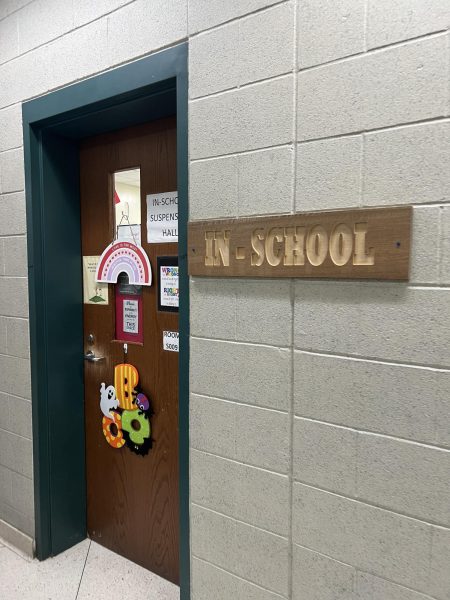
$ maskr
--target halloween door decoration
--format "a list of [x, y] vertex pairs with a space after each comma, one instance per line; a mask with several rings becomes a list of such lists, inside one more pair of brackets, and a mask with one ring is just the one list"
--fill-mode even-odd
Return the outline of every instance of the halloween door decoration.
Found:
[[143, 456], [147, 454], [152, 445], [150, 417], [152, 413], [149, 400], [145, 394], [138, 389], [139, 375], [137, 370], [133, 365], [126, 363], [115, 365], [114, 386], [102, 383], [100, 389], [100, 408], [103, 414], [102, 425], [103, 433], [108, 444], [114, 448], [119, 449], [125, 445], [134, 453]]

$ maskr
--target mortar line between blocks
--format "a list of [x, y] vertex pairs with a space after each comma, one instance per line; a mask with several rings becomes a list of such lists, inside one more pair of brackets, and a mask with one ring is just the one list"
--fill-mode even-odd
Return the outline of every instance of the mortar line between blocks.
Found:
[[310, 552], [331, 560], [338, 563], [352, 568], [357, 572], [370, 575], [377, 578], [392, 584], [400, 587], [417, 593], [423, 596], [423, 600], [438, 600], [436, 597], [427, 595], [426, 593], [410, 587], [405, 585], [404, 583], [400, 583], [389, 578], [384, 575], [380, 575], [380, 573], [361, 568], [334, 557], [330, 555], [308, 546], [299, 543], [295, 543], [295, 545], [306, 550]]
[[316, 70], [343, 63], [360, 59], [364, 57], [389, 51], [389, 50], [412, 45], [421, 41], [425, 41], [429, 39], [433, 39], [445, 36], [448, 33], [446, 29], [441, 29], [404, 40], [397, 41], [386, 45], [375, 47], [359, 52], [358, 52], [322, 63], [309, 66], [300, 69], [300, 73]]
[[364, 429], [359, 427], [336, 422], [323, 420], [300, 414], [295, 414], [293, 418], [300, 420], [345, 430], [369, 436], [374, 436], [397, 442], [409, 444], [432, 450], [450, 452], [450, 447], [432, 442], [414, 439], [410, 437], [405, 437], [380, 431]]
[[192, 556], [198, 560], [213, 567], [238, 579], [254, 586], [259, 589], [263, 590], [272, 594], [279, 598], [284, 599], [287, 597], [282, 595], [278, 592], [276, 592], [247, 579], [213, 563], [203, 558], [192, 553]]
[[250, 18], [253, 16], [263, 12], [269, 11], [271, 9], [280, 5], [289, 3], [291, 0], [279, 0], [267, 6], [264, 6], [249, 13], [243, 14], [224, 21], [205, 29], [191, 33], [190, 34], [188, 30], [188, 35], [189, 39], [194, 39], [202, 36], [218, 29], [222, 28], [235, 22]]
[[381, 505], [364, 498], [347, 495], [343, 493], [300, 480], [296, 480], [295, 483], [302, 486], [333, 496], [364, 506], [377, 509], [396, 516], [423, 524], [430, 528], [430, 535], [434, 528], [439, 528], [450, 531], [450, 524], [446, 525], [438, 522], [428, 521], [423, 518], [399, 511], [385, 505]]

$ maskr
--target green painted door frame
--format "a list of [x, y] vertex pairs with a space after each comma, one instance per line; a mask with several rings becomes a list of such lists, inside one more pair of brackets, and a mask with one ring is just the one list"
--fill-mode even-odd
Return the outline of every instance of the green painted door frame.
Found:
[[180, 309], [179, 313], [180, 349], [179, 386], [180, 558], [181, 600], [189, 600], [190, 594], [189, 513], [189, 286], [187, 268], [188, 176], [188, 125], [187, 42], [48, 94], [23, 104], [23, 123], [27, 220], [30, 329], [35, 496], [36, 552], [41, 560], [65, 550], [86, 537], [86, 493], [84, 427], [82, 291], [82, 273], [80, 227], [78, 143], [82, 138], [172, 115], [177, 116], [177, 157], [179, 204]]

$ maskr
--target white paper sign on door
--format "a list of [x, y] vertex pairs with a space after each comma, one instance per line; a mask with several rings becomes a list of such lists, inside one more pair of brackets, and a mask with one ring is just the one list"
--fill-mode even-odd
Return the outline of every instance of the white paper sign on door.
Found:
[[179, 352], [179, 332], [169, 331], [163, 331], [163, 349], [167, 351]]
[[131, 300], [127, 299], [123, 301], [123, 330], [125, 333], [138, 334], [139, 332], [138, 304], [138, 300]]
[[178, 191], [147, 195], [147, 239], [148, 243], [157, 243], [178, 242]]

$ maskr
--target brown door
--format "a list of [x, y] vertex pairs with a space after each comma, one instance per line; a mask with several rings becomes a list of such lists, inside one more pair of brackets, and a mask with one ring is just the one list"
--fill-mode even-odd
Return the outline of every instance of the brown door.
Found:
[[[152, 286], [130, 287], [122, 276], [120, 292], [131, 292], [131, 296], [141, 303], [140, 311], [134, 311], [128, 329], [123, 322], [118, 328], [116, 310], [117, 285], [104, 283], [91, 299], [85, 297], [84, 312], [85, 353], [92, 352], [99, 361], [84, 361], [88, 532], [92, 539], [169, 580], [179, 583], [179, 560], [178, 431], [178, 352], [163, 350], [163, 331], [178, 332], [178, 314], [173, 310], [158, 310], [158, 257], [178, 257], [178, 243], [147, 243], [147, 195], [176, 191], [176, 128], [175, 117], [83, 140], [80, 149], [80, 181], [83, 257], [98, 257], [118, 234], [131, 241], [140, 235], [142, 245], [151, 263], [153, 278]], [[106, 437], [108, 423], [100, 406], [100, 387], [115, 386], [115, 367], [120, 364], [132, 364], [139, 373], [139, 388], [150, 400], [151, 449], [141, 445], [139, 454], [130, 448], [132, 435], [124, 433], [127, 443], [120, 447], [111, 446], [107, 439], [123, 443], [115, 423], [109, 429], [112, 438]], [[141, 422], [139, 418], [131, 423], [134, 430], [140, 430]], [[135, 201], [127, 192], [140, 183], [140, 191], [133, 190]], [[133, 212], [140, 206], [141, 226]], [[121, 374], [123, 382], [129, 384], [126, 371]], [[130, 399], [136, 404], [134, 392], [130, 391]], [[124, 337], [129, 348], [125, 355]], [[118, 314], [125, 318], [119, 304]], [[141, 435], [148, 437], [145, 426]], [[134, 337], [133, 326], [140, 333]]]

